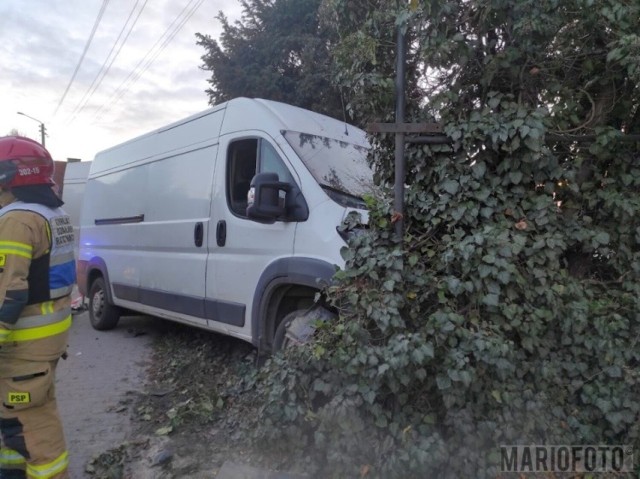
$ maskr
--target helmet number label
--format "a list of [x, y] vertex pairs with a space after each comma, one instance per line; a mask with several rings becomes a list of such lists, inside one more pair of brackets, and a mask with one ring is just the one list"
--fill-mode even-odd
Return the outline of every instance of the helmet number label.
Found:
[[18, 171], [19, 176], [27, 176], [40, 174], [40, 168], [36, 166], [32, 167], [24, 168], [19, 168]]

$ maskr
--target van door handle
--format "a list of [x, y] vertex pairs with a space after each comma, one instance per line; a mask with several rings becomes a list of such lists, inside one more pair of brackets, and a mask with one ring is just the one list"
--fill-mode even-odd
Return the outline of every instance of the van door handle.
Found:
[[201, 247], [203, 243], [203, 224], [202, 222], [198, 222], [195, 226], [194, 231], [194, 242], [196, 246], [197, 247]]
[[226, 221], [224, 220], [220, 220], [217, 224], [216, 235], [217, 245], [221, 247], [225, 245], [226, 243]]

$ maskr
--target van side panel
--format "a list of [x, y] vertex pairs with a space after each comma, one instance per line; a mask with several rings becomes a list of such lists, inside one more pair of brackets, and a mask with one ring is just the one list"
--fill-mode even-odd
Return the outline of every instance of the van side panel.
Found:
[[138, 262], [139, 237], [135, 218], [141, 219], [144, 212], [144, 201], [140, 194], [146, 190], [146, 180], [143, 170], [134, 168], [118, 171], [88, 180], [81, 217], [81, 232], [79, 260], [89, 261], [97, 257], [106, 263], [111, 281], [135, 287], [139, 287], [140, 277]]
[[[212, 145], [146, 165], [148, 194], [144, 221], [138, 225], [141, 249], [139, 257], [141, 272], [140, 301], [147, 305], [204, 318], [205, 274], [208, 249], [204, 238], [209, 228], [212, 183], [214, 174], [217, 145]], [[167, 304], [162, 295], [157, 293], [171, 293], [171, 301]]]
[[114, 304], [138, 311], [152, 314], [166, 311], [162, 316], [206, 326], [204, 310], [205, 276], [207, 252], [207, 234], [210, 215], [212, 185], [216, 161], [218, 136], [225, 110], [218, 107], [99, 153], [94, 160], [87, 184], [81, 222], [80, 266], [103, 262], [109, 279], [108, 287]]

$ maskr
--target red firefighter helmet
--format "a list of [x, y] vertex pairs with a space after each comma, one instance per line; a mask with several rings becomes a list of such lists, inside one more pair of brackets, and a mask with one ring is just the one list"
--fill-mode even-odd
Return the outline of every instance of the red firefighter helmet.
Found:
[[7, 187], [16, 187], [30, 185], [55, 185], [52, 178], [54, 171], [54, 164], [50, 153], [41, 145], [35, 141], [25, 137], [17, 136], [0, 137], [0, 185]]

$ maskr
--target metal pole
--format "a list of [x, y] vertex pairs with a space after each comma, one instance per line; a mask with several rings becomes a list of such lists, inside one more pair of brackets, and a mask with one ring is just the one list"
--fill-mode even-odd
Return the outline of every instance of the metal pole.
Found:
[[[405, 134], [398, 131], [395, 135], [395, 171], [394, 194], [395, 226], [395, 233], [397, 241], [402, 242], [404, 234], [404, 186], [406, 173], [404, 152], [405, 142]], [[406, 53], [405, 36], [402, 30], [402, 24], [397, 27], [397, 61], [396, 82], [395, 86], [396, 92], [396, 104], [395, 121], [397, 125], [404, 123], [405, 111], [405, 63]]]
[[17, 112], [17, 114], [24, 116], [33, 120], [39, 123], [40, 124], [41, 142], [42, 146], [45, 147], [45, 130], [46, 132], [45, 124], [41, 121], [22, 112]]

